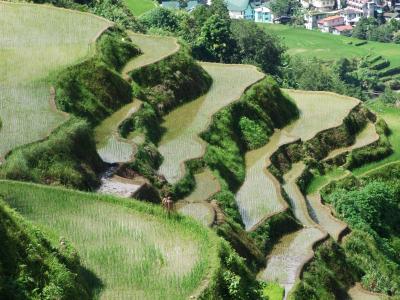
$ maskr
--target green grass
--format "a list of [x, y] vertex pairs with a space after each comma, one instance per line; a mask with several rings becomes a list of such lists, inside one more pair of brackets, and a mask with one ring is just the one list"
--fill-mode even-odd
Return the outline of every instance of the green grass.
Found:
[[130, 9], [134, 16], [138, 16], [156, 7], [156, 1], [154, 0], [124, 0], [125, 3], [128, 8]]
[[[263, 25], [268, 32], [274, 33], [281, 37], [288, 48], [288, 53], [294, 55], [299, 55], [307, 58], [316, 57], [324, 60], [331, 61], [342, 58], [362, 57], [368, 55], [374, 56], [381, 55], [390, 62], [389, 68], [400, 66], [400, 45], [392, 43], [383, 43], [368, 41], [367, 44], [360, 46], [354, 46], [354, 43], [361, 41], [353, 38], [323, 33], [315, 30], [309, 30], [302, 28], [295, 28], [290, 26], [280, 25]], [[348, 43], [353, 41], [353, 45]]]
[[69, 240], [81, 256], [83, 265], [99, 277], [105, 288], [99, 292], [100, 299], [187, 299], [198, 288], [205, 276], [213, 267], [219, 265], [218, 255], [219, 243], [215, 235], [195, 222], [175, 215], [169, 218], [160, 207], [138, 202], [132, 199], [126, 200], [113, 197], [29, 184], [5, 181], [0, 181], [0, 194], [4, 196], [6, 202], [24, 216], [49, 234], [51, 242], [57, 245], [61, 236]]
[[200, 133], [207, 129], [213, 115], [218, 112], [222, 108], [239, 99], [246, 88], [257, 81], [261, 79], [264, 75], [258, 71], [253, 66], [243, 65], [227, 65], [211, 63], [201, 63], [201, 66], [210, 74], [213, 79], [213, 84], [207, 94], [195, 100], [181, 106], [173, 111], [165, 117], [165, 122], [161, 125], [166, 128], [166, 133], [163, 137], [160, 143], [159, 150], [163, 156], [164, 160], [160, 168], [160, 173], [164, 175], [170, 183], [175, 183], [184, 176], [183, 162], [203, 155], [205, 150], [205, 142], [198, 137]]
[[282, 300], [284, 296], [284, 289], [277, 283], [273, 282], [269, 282], [265, 287], [263, 290], [263, 295], [267, 297], [268, 297], [269, 300]]
[[3, 122], [3, 126], [0, 132], [0, 157], [4, 156], [10, 150], [18, 146], [36, 141], [45, 137], [56, 127], [64, 121], [66, 117], [55, 111], [50, 103], [50, 85], [47, 79], [50, 73], [83, 59], [89, 55], [92, 43], [99, 32], [111, 24], [105, 20], [88, 14], [60, 9], [42, 5], [20, 4], [0, 2], [0, 17], [2, 21], [2, 33], [0, 37], [0, 67], [2, 71], [0, 75], [0, 117]]
[[345, 170], [342, 168], [334, 168], [328, 171], [323, 175], [319, 175], [315, 176], [307, 188], [307, 194], [311, 194], [316, 192], [322, 187], [330, 182], [330, 181], [335, 180], [346, 174]]

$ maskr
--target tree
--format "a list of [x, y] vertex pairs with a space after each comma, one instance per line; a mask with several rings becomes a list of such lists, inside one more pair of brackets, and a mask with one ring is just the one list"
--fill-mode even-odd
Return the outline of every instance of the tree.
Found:
[[197, 49], [194, 50], [201, 58], [215, 61], [224, 62], [231, 62], [233, 54], [236, 48], [236, 43], [233, 38], [232, 33], [230, 27], [230, 19], [222, 18], [216, 14], [208, 18], [201, 29], [201, 33], [197, 41]]
[[381, 96], [380, 99], [385, 103], [390, 104], [394, 104], [398, 101], [400, 100], [400, 97], [393, 92], [391, 88], [387, 87], [386, 87], [384, 92]]
[[296, 0], [272, 0], [270, 3], [270, 7], [274, 15], [278, 17], [283, 16], [292, 16], [295, 11], [299, 8], [300, 8], [300, 2]]
[[162, 7], [158, 7], [152, 10], [151, 10], [140, 17], [140, 21], [148, 28], [157, 28], [172, 32], [175, 32], [179, 27], [179, 23], [175, 13], [171, 10]]
[[353, 32], [352, 36], [356, 38], [363, 39], [367, 39], [368, 32], [373, 28], [377, 27], [378, 25], [377, 21], [373, 18], [368, 18], [362, 17], [364, 18], [361, 18], [353, 30]]
[[272, 74], [279, 74], [279, 69], [283, 63], [283, 57], [285, 49], [278, 37], [268, 33], [254, 22], [240, 21], [233, 21], [231, 27], [232, 32], [238, 47], [237, 56], [235, 61], [239, 63], [245, 63], [254, 64], [260, 67], [264, 72]]

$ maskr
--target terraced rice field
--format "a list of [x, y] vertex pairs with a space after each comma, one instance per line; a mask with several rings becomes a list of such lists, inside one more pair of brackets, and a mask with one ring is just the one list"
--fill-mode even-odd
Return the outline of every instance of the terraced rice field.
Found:
[[316, 92], [292, 90], [284, 90], [288, 95], [293, 98], [300, 111], [300, 118], [291, 124], [273, 135], [267, 145], [259, 149], [246, 153], [246, 177], [245, 181], [237, 193], [236, 198], [242, 218], [247, 230], [253, 229], [261, 222], [272, 215], [284, 210], [286, 206], [280, 194], [280, 188], [276, 180], [269, 172], [267, 168], [270, 162], [269, 157], [277, 150], [279, 146], [293, 141], [299, 138], [305, 141], [311, 139], [320, 131], [339, 126], [343, 120], [354, 107], [359, 104], [359, 100], [352, 98], [328, 92]]
[[121, 138], [118, 131], [119, 125], [126, 119], [133, 114], [140, 108], [141, 104], [140, 100], [136, 100], [124, 106], [109, 117], [104, 120], [100, 125], [95, 128], [95, 138], [97, 150], [103, 161], [110, 163], [118, 163], [127, 162], [131, 160], [136, 152], [136, 148], [134, 143], [126, 139]]
[[214, 222], [215, 216], [215, 212], [211, 204], [206, 201], [215, 194], [220, 191], [220, 185], [218, 181], [212, 173], [208, 168], [202, 172], [195, 175], [196, 188], [189, 196], [184, 199], [177, 202], [176, 205], [176, 209], [181, 213], [189, 216], [195, 219], [201, 223], [206, 226], [210, 226]]
[[131, 60], [122, 70], [122, 74], [125, 75], [134, 70], [160, 61], [177, 52], [180, 48], [176, 38], [172, 37], [162, 36], [147, 35], [130, 32], [128, 34], [133, 43], [139, 47], [143, 54]]
[[313, 220], [323, 228], [335, 241], [339, 241], [342, 235], [348, 227], [347, 224], [333, 216], [330, 208], [321, 202], [321, 197], [319, 193], [314, 194], [306, 196], [307, 202], [309, 206], [310, 214]]
[[199, 134], [206, 129], [210, 122], [212, 116], [222, 108], [239, 99], [246, 88], [264, 77], [254, 66], [244, 65], [226, 65], [214, 63], [201, 63], [201, 66], [210, 74], [213, 79], [213, 84], [207, 94], [176, 109], [165, 117], [165, 122], [161, 125], [166, 128], [166, 133], [163, 137], [159, 145], [159, 151], [164, 156], [164, 161], [160, 167], [159, 172], [164, 175], [170, 183], [176, 183], [184, 174], [184, 161], [199, 157], [204, 154], [205, 146], [205, 142], [199, 138]]
[[0, 2], [0, 70], [0, 118], [4, 124], [0, 132], [0, 159], [13, 148], [39, 140], [47, 136], [51, 131], [65, 120], [65, 116], [56, 111], [50, 91], [49, 74], [83, 59], [91, 54], [92, 45], [99, 34], [112, 23], [93, 15], [41, 5]]
[[270, 163], [269, 158], [278, 148], [278, 146], [292, 140], [286, 135], [284, 131], [277, 131], [270, 139], [268, 143], [263, 147], [246, 153], [245, 157], [246, 167], [246, 179], [236, 195], [236, 199], [243, 222], [245, 226], [246, 230], [251, 230], [268, 217], [287, 208], [287, 203], [283, 198], [280, 191], [280, 184], [274, 176], [268, 171], [267, 167]]
[[291, 135], [299, 137], [305, 142], [315, 136], [320, 131], [335, 127], [342, 124], [343, 120], [356, 105], [361, 102], [357, 99], [329, 92], [318, 92], [294, 90], [284, 90], [295, 102], [299, 109], [301, 114], [299, 119], [297, 121], [285, 128]]
[[348, 293], [350, 297], [351, 300], [381, 300], [386, 299], [388, 298], [383, 295], [379, 295], [381, 294], [374, 293], [367, 291], [360, 286], [358, 283], [349, 289]]
[[330, 152], [329, 155], [323, 160], [328, 160], [333, 158], [341, 154], [352, 151], [353, 150], [358, 149], [373, 143], [379, 140], [379, 136], [375, 130], [375, 126], [372, 122], [368, 122], [366, 126], [362, 131], [357, 134], [355, 143], [353, 145], [346, 147], [336, 149]]
[[314, 226], [315, 224], [308, 213], [307, 204], [303, 195], [298, 186], [296, 182], [297, 178], [301, 175], [305, 168], [304, 162], [300, 162], [292, 165], [292, 167], [290, 171], [284, 175], [284, 179], [285, 183], [283, 187], [289, 198], [291, 204], [291, 208], [295, 216], [303, 225], [308, 226]]
[[318, 229], [314, 227], [308, 227], [284, 236], [274, 247], [270, 254], [268, 256], [268, 263], [266, 268], [259, 273], [258, 278], [263, 281], [272, 282], [276, 281], [285, 288], [286, 297], [288, 293], [294, 285], [300, 274], [302, 268], [307, 261], [313, 257], [313, 252], [312, 245], [317, 241], [324, 237], [324, 234]]
[[215, 264], [217, 241], [212, 234], [190, 220], [178, 220], [174, 218], [167, 218], [161, 208], [144, 204], [133, 200], [124, 200], [116, 198], [23, 183], [0, 181], [0, 192], [8, 203], [26, 218], [50, 234], [52, 243], [58, 248], [61, 236], [72, 242], [82, 259], [83, 265], [96, 275], [101, 281], [104, 289], [97, 288], [99, 299], [187, 299], [200, 284], [211, 266], [211, 260]]

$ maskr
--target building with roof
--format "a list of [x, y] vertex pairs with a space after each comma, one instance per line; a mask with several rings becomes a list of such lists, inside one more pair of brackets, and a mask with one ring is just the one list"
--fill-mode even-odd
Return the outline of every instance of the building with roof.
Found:
[[270, 8], [269, 7], [268, 2], [267, 4], [260, 6], [254, 9], [254, 20], [255, 22], [264, 23], [273, 23], [274, 19], [274, 16]]
[[227, 7], [229, 11], [229, 14], [232, 19], [254, 19], [254, 8], [251, 4], [249, 0], [226, 0]]
[[332, 33], [336, 35], [349, 35], [353, 29], [354, 28], [350, 25], [339, 25], [341, 26], [337, 26], [332, 29]]
[[344, 19], [345, 18], [339, 15], [333, 15], [335, 16], [330, 16], [320, 20], [319, 22], [318, 20], [318, 28], [323, 32], [332, 32], [334, 27], [345, 25]]

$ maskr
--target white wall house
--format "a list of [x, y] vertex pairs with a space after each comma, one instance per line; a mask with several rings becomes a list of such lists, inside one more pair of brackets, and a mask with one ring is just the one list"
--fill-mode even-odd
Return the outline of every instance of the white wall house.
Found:
[[273, 23], [274, 17], [274, 16], [272, 13], [271, 9], [264, 5], [265, 6], [261, 6], [254, 9], [254, 20], [255, 22], [264, 23]]
[[333, 10], [335, 6], [336, 1], [334, 0], [312, 0], [310, 3], [312, 7], [313, 7], [317, 10], [322, 12], [329, 11]]
[[319, 29], [323, 32], [332, 32], [334, 27], [345, 25], [344, 18], [344, 17], [337, 15], [333, 16], [327, 17], [319, 21], [318, 20], [318, 25]]
[[244, 19], [253, 20], [254, 18], [254, 9], [251, 4], [249, 0], [226, 0], [228, 11], [229, 9], [229, 14], [232, 19]]

